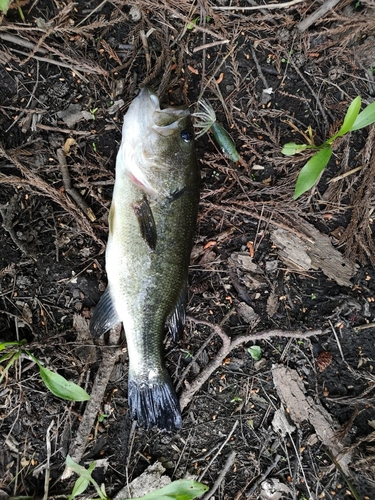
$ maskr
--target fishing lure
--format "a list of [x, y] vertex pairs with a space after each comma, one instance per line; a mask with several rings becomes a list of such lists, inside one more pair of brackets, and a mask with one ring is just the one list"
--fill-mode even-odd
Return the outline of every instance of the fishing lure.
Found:
[[239, 162], [240, 156], [230, 136], [222, 126], [216, 119], [216, 114], [210, 103], [204, 99], [200, 99], [198, 102], [199, 107], [197, 112], [191, 115], [195, 118], [194, 127], [199, 130], [195, 138], [198, 139], [210, 130], [223, 153], [233, 162]]

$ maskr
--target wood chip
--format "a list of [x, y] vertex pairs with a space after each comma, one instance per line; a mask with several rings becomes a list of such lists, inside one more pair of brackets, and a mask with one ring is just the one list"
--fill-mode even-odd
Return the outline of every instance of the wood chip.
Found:
[[295, 425], [299, 426], [304, 422], [309, 422], [314, 428], [317, 435], [322, 443], [328, 448], [330, 452], [339, 464], [346, 475], [349, 474], [348, 466], [352, 455], [348, 452], [344, 452], [344, 444], [338, 439], [337, 432], [337, 428], [331, 416], [323, 406], [314, 402], [312, 398], [306, 396], [302, 380], [296, 371], [279, 364], [272, 367], [273, 380], [279, 397], [284, 405], [289, 411], [289, 415]]
[[196, 75], [199, 75], [199, 71], [193, 67], [189, 65], [187, 67], [189, 71]]
[[[302, 271], [307, 271], [311, 269], [321, 269], [326, 276], [334, 280], [341, 286], [353, 287], [350, 279], [355, 273], [355, 266], [350, 263], [332, 244], [328, 236], [320, 233], [313, 225], [301, 220], [297, 220], [294, 227], [295, 231], [290, 231], [272, 226], [271, 229], [271, 238], [276, 247], [279, 249], [279, 256], [291, 270]], [[297, 230], [301, 235], [296, 235]]]

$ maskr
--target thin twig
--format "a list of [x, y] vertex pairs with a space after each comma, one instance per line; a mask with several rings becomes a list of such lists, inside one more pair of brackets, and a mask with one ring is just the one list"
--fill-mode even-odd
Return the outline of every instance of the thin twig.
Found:
[[[76, 437], [71, 443], [69, 449], [69, 454], [76, 463], [79, 463], [82, 457], [88, 443], [88, 438], [100, 408], [111, 373], [121, 351], [118, 347], [110, 348], [106, 345], [103, 352], [103, 358], [95, 379], [91, 393], [91, 397], [87, 405], [78, 429]], [[120, 337], [121, 327], [121, 323], [110, 330], [110, 345], [117, 345]], [[62, 479], [66, 479], [70, 477], [73, 472], [67, 467], [62, 475]]]
[[44, 485], [44, 493], [43, 500], [48, 500], [48, 496], [50, 480], [50, 467], [51, 449], [51, 445], [50, 432], [54, 425], [54, 420], [52, 420], [46, 432], [46, 455], [47, 453], [46, 462], [45, 478]]
[[355, 331], [359, 331], [364, 330], [369, 328], [373, 328], [375, 327], [375, 323], [369, 323], [361, 325], [353, 327], [354, 332]]
[[209, 462], [206, 467], [200, 475], [198, 479], [200, 481], [201, 481], [214, 462], [230, 439], [239, 423], [239, 420], [236, 420], [230, 432], [218, 450]]
[[215, 42], [207, 43], [205, 44], [194, 48], [192, 52], [195, 53], [199, 51], [214, 47], [218, 45], [225, 44], [229, 43], [231, 41], [227, 39], [225, 40], [220, 40]]
[[209, 491], [203, 498], [203, 500], [208, 500], [212, 497], [219, 487], [223, 481], [226, 475], [227, 474], [234, 463], [236, 455], [236, 451], [232, 451], [229, 455], [223, 468], [215, 482]]
[[69, 129], [65, 129], [58, 127], [50, 126], [39, 123], [35, 126], [40, 129], [49, 131], [58, 132], [69, 134], [73, 134], [87, 137], [89, 136], [93, 136], [96, 135], [89, 131], [84, 131]]
[[334, 334], [339, 350], [343, 361], [345, 361], [342, 349], [341, 344], [338, 337], [337, 333], [331, 321], [329, 319], [329, 323]]
[[96, 217], [92, 210], [86, 202], [81, 195], [78, 190], [72, 187], [71, 182], [70, 176], [67, 165], [66, 155], [63, 149], [59, 148], [56, 152], [62, 175], [63, 182], [65, 190], [74, 200], [91, 221], [92, 222], [96, 221]]
[[277, 453], [274, 460], [266, 470], [257, 480], [248, 493], [251, 496], [262, 482], [267, 478], [272, 471], [277, 465], [281, 458], [282, 457], [278, 454]]
[[76, 25], [76, 29], [77, 28], [83, 24], [96, 12], [100, 11], [104, 6], [107, 2], [107, 0], [103, 0], [100, 4], [91, 10], [89, 14]]
[[249, 46], [252, 56], [254, 62], [256, 66], [258, 73], [258, 74], [262, 81], [264, 86], [264, 90], [265, 89], [271, 88], [270, 87], [263, 73], [257, 57], [254, 49], [252, 44], [250, 42]]
[[346, 177], [355, 173], [363, 168], [362, 165], [344, 173], [335, 177], [331, 178], [328, 182], [329, 183], [333, 183], [343, 179]]
[[230, 11], [228, 10], [238, 11], [238, 10], [242, 11], [246, 11], [266, 9], [272, 10], [273, 9], [278, 9], [290, 7], [292, 6], [307, 1], [305, 0], [290, 0], [290, 1], [278, 4], [273, 3], [273, 4], [255, 6], [243, 7], [237, 7], [233, 6], [227, 7], [222, 7], [212, 6], [213, 10]]
[[334, 8], [341, 0], [328, 0], [323, 2], [323, 4], [312, 14], [297, 24], [297, 27], [301, 33], [305, 32], [309, 27], [322, 17], [330, 10]]
[[[31, 49], [35, 49], [36, 45], [35, 43], [20, 37], [16, 35], [13, 35], [9, 33], [0, 33], [0, 38], [4, 40], [23, 47]], [[40, 47], [36, 50], [42, 54], [46, 54], [49, 52], [45, 49]]]

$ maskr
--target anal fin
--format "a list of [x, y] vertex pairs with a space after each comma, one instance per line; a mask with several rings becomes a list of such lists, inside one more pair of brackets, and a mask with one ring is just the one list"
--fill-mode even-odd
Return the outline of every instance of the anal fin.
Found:
[[109, 288], [108, 286], [104, 293], [101, 297], [92, 315], [89, 328], [91, 336], [95, 338], [98, 338], [121, 321], [117, 313], [114, 308], [113, 302], [110, 295]]
[[186, 281], [177, 303], [175, 309], [166, 322], [168, 330], [172, 337], [176, 343], [181, 338], [185, 323], [186, 317], [186, 307], [188, 292], [188, 285]]

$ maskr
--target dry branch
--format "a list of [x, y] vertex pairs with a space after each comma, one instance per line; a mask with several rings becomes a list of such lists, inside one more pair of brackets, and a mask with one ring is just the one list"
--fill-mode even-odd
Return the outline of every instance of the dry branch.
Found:
[[309, 27], [322, 17], [330, 10], [334, 8], [341, 0], [327, 0], [312, 14], [299, 23], [298, 22], [297, 27], [301, 33], [305, 32]]
[[216, 356], [210, 362], [197, 376], [189, 386], [183, 390], [180, 396], [180, 405], [182, 410], [189, 404], [196, 392], [200, 390], [202, 386], [209, 378], [215, 370], [221, 366], [223, 361], [229, 354], [232, 350], [241, 345], [256, 340], [270, 339], [276, 337], [282, 337], [300, 339], [308, 338], [314, 336], [322, 335], [327, 332], [320, 330], [314, 330], [303, 332], [298, 330], [294, 331], [271, 330], [245, 335], [239, 336], [231, 340], [221, 327], [207, 321], [196, 319], [192, 317], [188, 317], [187, 319], [197, 324], [205, 325], [214, 330], [215, 334], [221, 338], [223, 344]]
[[[97, 373], [91, 393], [90, 398], [79, 426], [76, 437], [71, 443], [69, 449], [69, 454], [75, 462], [79, 463], [82, 458], [88, 442], [88, 438], [98, 414], [112, 370], [121, 352], [118, 347], [113, 348], [105, 347], [101, 364]], [[119, 340], [121, 328], [121, 324], [110, 330], [110, 344], [117, 346]], [[62, 476], [62, 480], [69, 478], [72, 472], [69, 468], [66, 468]]]
[[96, 218], [92, 210], [82, 197], [78, 190], [71, 185], [71, 180], [67, 165], [66, 155], [63, 149], [59, 148], [56, 152], [62, 175], [65, 191], [73, 198], [90, 220], [93, 223], [96, 219]]

